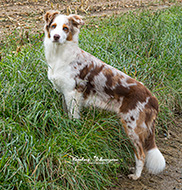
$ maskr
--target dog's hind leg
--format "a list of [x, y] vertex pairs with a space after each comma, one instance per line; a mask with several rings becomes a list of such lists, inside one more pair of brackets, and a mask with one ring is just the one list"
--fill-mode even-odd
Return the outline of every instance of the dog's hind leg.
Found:
[[140, 155], [137, 151], [134, 156], [135, 156], [135, 165], [136, 163], [135, 169], [135, 173], [134, 174], [130, 174], [127, 176], [131, 179], [136, 180], [140, 177], [144, 166], [145, 160], [145, 155], [143, 151], [143, 155]]
[[140, 139], [138, 134], [135, 132], [135, 128], [130, 124], [132, 123], [128, 123], [122, 119], [121, 121], [123, 125], [125, 131], [127, 135], [133, 144], [134, 148], [135, 156], [135, 161], [136, 163], [135, 170], [134, 174], [132, 174], [128, 175], [128, 177], [134, 180], [136, 180], [140, 177], [144, 166], [145, 160], [145, 155], [144, 150], [143, 148], [141, 139]]

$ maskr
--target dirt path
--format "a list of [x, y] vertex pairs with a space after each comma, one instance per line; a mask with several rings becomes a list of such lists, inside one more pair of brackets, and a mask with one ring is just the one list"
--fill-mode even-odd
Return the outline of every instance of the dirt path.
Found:
[[[26, 30], [33, 33], [43, 33], [43, 30], [42, 30], [44, 23], [42, 19], [42, 15], [49, 9], [57, 9], [66, 14], [72, 13], [76, 13], [87, 16], [105, 16], [122, 12], [126, 12], [129, 10], [133, 10], [138, 8], [159, 9], [166, 8], [174, 4], [166, 0], [161, 1], [153, 0], [125, 0], [121, 1], [113, 0], [101, 0], [98, 4], [98, 0], [89, 0], [71, 1], [63, 0], [61, 4], [54, 0], [52, 4], [50, 0], [48, 0], [46, 4], [41, 2], [40, 0], [29, 0], [25, 1], [21, 0], [2, 0], [0, 3], [0, 45], [3, 49], [3, 41], [6, 40], [4, 36], [11, 33], [15, 28], [20, 30], [20, 35], [26, 31]], [[115, 188], [110, 188], [110, 190], [178, 190], [182, 190], [182, 129], [180, 125], [182, 122], [182, 120], [180, 120], [175, 124], [180, 127], [169, 126], [169, 133], [164, 137], [157, 137], [157, 143], [166, 160], [167, 164], [166, 170], [161, 174], [156, 176], [150, 175], [145, 171], [142, 173], [142, 177], [136, 181], [132, 181], [127, 178], [124, 174], [120, 174], [118, 183], [117, 183]], [[182, 0], [177, 1], [182, 3]]]

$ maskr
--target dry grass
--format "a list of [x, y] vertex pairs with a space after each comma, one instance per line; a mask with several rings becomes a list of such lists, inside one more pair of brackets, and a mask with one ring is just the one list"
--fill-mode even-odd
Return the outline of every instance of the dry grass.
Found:
[[139, 8], [150, 8], [154, 9], [163, 8], [174, 4], [175, 3], [182, 2], [182, 0], [100, 0], [102, 1], [94, 0], [49, 0], [45, 1], [41, 0], [0, 0], [0, 20], [1, 24], [0, 33], [0, 45], [4, 41], [6, 41], [5, 35], [11, 35], [13, 30], [18, 29], [20, 35], [26, 35], [26, 32], [37, 33], [42, 34], [43, 24], [42, 15], [48, 10], [53, 9], [60, 10], [64, 14], [77, 14], [92, 16], [107, 16], [122, 13]]

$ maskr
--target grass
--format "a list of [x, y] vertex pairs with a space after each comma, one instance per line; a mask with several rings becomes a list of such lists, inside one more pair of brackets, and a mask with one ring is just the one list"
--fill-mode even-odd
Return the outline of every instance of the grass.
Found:
[[[106, 189], [117, 179], [117, 175], [122, 172], [128, 173], [127, 167], [133, 161], [131, 147], [116, 116], [103, 111], [91, 109], [83, 110], [82, 119], [73, 121], [68, 119], [62, 108], [62, 96], [55, 91], [47, 78], [47, 65], [45, 61], [44, 52], [42, 43], [43, 35], [39, 34], [31, 35], [27, 38], [19, 34], [18, 30], [12, 32], [5, 41], [3, 45], [0, 66], [0, 139], [0, 189], [31, 189]], [[182, 66], [181, 62], [182, 58], [182, 7], [178, 6], [163, 11], [151, 12], [146, 11], [142, 12], [132, 12], [119, 16], [115, 16], [107, 18], [99, 18], [87, 21], [87, 25], [82, 28], [80, 36], [80, 47], [144, 83], [157, 97], [160, 103], [160, 112], [157, 123], [157, 132], [163, 134], [169, 125], [175, 124], [175, 120], [179, 118], [182, 112], [182, 105], [181, 96], [182, 92], [181, 83], [182, 75], [181, 70]], [[106, 159], [118, 159], [118, 161], [104, 164], [92, 164], [85, 161], [76, 162], [73, 158], [88, 159], [95, 161], [94, 156]]]

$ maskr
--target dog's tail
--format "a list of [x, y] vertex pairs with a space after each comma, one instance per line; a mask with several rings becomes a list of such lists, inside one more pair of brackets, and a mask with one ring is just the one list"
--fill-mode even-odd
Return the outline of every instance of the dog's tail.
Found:
[[146, 166], [149, 172], [149, 173], [156, 174], [157, 174], [163, 171], [165, 167], [165, 164], [166, 166], [165, 160], [162, 154], [157, 147], [150, 149], [146, 154]]
[[145, 154], [145, 164], [149, 172], [149, 173], [156, 174], [157, 174], [163, 171], [166, 165], [165, 160], [162, 154], [156, 145], [155, 140], [155, 119], [158, 112], [158, 104], [156, 99], [154, 97], [153, 99], [153, 103], [151, 106], [155, 109], [151, 109], [146, 113], [149, 117], [150, 116], [147, 122], [149, 128], [148, 132], [148, 136], [145, 140], [144, 147], [146, 153]]
[[165, 160], [162, 154], [157, 147], [155, 141], [155, 128], [154, 124], [155, 120], [153, 120], [151, 127], [152, 128], [150, 132], [149, 131], [149, 135], [145, 142], [146, 157], [145, 158], [145, 164], [149, 172], [149, 173], [156, 174], [157, 174], [163, 171], [166, 165]]

